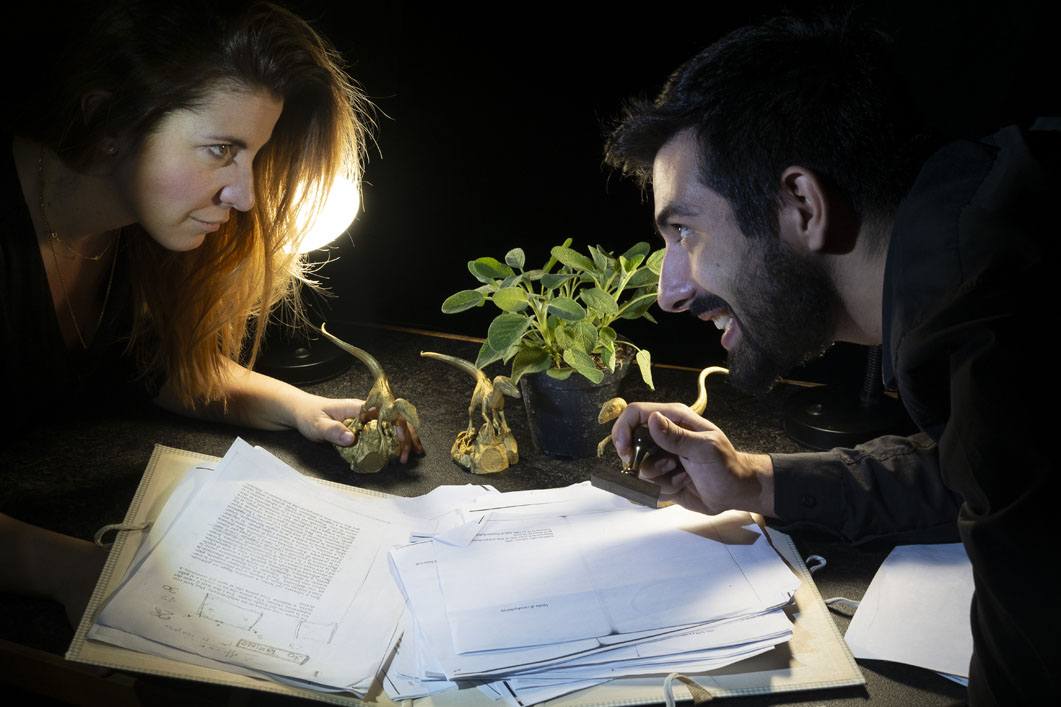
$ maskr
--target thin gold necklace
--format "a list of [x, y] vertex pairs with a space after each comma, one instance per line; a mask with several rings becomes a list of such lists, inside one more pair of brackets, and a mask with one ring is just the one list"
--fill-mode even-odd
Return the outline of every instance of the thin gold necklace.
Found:
[[60, 242], [67, 250], [85, 260], [98, 262], [111, 246], [115, 244], [115, 252], [113, 256], [105, 294], [98, 319], [94, 331], [98, 331], [103, 319], [109, 299], [118, 256], [118, 250], [117, 245], [120, 241], [122, 229], [118, 229], [115, 239], [99, 254], [95, 256], [86, 256], [74, 249], [52, 229], [47, 217], [45, 207], [43, 166], [44, 150], [42, 145], [38, 163], [38, 170], [40, 199], [39, 203], [41, 220], [45, 231], [50, 234], [49, 243], [53, 261], [63, 294], [67, 309], [79, 340], [84, 350], [88, 350], [88, 346], [74, 313], [69, 292], [65, 284], [55, 246], [56, 241]]
[[103, 251], [94, 256], [88, 256], [75, 249], [55, 231], [51, 227], [47, 220], [45, 213], [44, 168], [45, 151], [43, 144], [40, 150], [38, 162], [38, 173], [39, 203], [40, 211], [46, 230], [53, 241], [58, 241], [67, 251], [84, 260], [93, 261], [99, 261], [116, 241], [107, 244]]

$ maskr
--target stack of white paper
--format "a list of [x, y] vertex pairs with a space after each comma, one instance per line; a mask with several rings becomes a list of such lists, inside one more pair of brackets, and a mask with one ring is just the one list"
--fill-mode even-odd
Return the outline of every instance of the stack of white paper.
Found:
[[110, 595], [88, 637], [141, 652], [319, 690], [343, 690], [364, 696], [387, 664], [384, 684], [391, 699], [408, 699], [474, 681], [487, 694], [533, 703], [619, 677], [708, 671], [766, 651], [790, 638], [793, 628], [782, 610], [800, 585], [747, 513], [708, 517], [678, 508], [651, 511], [589, 486], [502, 494], [485, 486], [443, 487], [415, 499], [354, 497], [311, 481], [264, 451], [238, 440], [215, 469], [194, 470], [170, 496], [120, 586]]
[[414, 697], [468, 678], [492, 683], [498, 694], [515, 694], [521, 702], [531, 703], [622, 676], [708, 671], [760, 653], [790, 638], [792, 625], [781, 609], [790, 601], [800, 582], [776, 554], [748, 513], [729, 513], [711, 518], [676, 507], [659, 510], [644, 509], [586, 485], [551, 491], [485, 495], [462, 512], [467, 524], [454, 531], [392, 550], [391, 559], [411, 611], [398, 655], [390, 667], [388, 690], [393, 699]]

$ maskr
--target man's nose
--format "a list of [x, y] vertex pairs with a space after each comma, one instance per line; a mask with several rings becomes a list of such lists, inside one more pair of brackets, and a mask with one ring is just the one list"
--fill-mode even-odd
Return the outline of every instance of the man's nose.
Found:
[[659, 305], [663, 310], [671, 312], [678, 312], [686, 310], [696, 295], [696, 291], [689, 275], [689, 259], [685, 249], [678, 247], [668, 247], [665, 253], [660, 275], [657, 297]]

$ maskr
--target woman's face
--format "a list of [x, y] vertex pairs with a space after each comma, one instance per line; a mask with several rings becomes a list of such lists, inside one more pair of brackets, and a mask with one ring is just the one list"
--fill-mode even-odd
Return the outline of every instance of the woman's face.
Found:
[[269, 139], [283, 108], [283, 102], [264, 90], [245, 90], [218, 88], [209, 94], [202, 107], [175, 111], [163, 118], [153, 134], [146, 137], [140, 150], [122, 163], [116, 173], [120, 195], [131, 215], [161, 246], [173, 251], [187, 251], [198, 247], [209, 233], [216, 231], [230, 217], [232, 209], [247, 211], [254, 206], [253, 159]]

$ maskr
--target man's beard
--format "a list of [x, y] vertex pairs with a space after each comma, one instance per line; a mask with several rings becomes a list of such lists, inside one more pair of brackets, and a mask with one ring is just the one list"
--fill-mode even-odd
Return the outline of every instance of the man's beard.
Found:
[[714, 295], [699, 296], [689, 309], [695, 315], [724, 306], [740, 324], [740, 339], [728, 353], [729, 382], [739, 389], [752, 394], [767, 393], [778, 379], [800, 365], [822, 354], [833, 342], [838, 314], [838, 298], [821, 266], [802, 257], [775, 237], [760, 237], [750, 242], [746, 260], [751, 266], [742, 271], [734, 285], [734, 299], [740, 303], [737, 308]]

